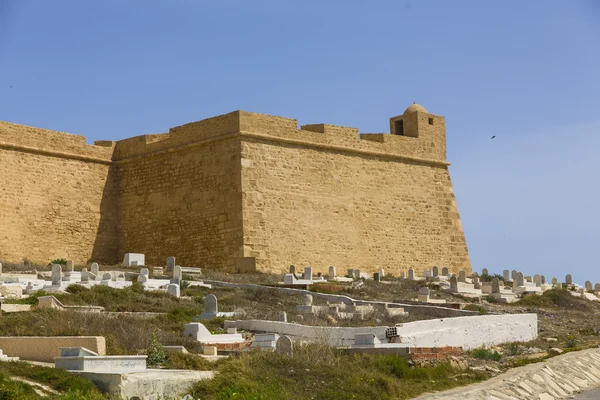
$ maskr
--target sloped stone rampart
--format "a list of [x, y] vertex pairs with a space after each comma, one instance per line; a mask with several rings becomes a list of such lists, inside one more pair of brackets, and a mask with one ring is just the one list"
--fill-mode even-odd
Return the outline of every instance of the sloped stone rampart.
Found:
[[532, 364], [514, 369], [483, 382], [472, 385], [433, 394], [427, 394], [417, 398], [418, 400], [551, 400], [566, 399], [576, 393], [600, 387], [600, 349], [590, 349], [569, 353], [549, 359], [543, 362]]

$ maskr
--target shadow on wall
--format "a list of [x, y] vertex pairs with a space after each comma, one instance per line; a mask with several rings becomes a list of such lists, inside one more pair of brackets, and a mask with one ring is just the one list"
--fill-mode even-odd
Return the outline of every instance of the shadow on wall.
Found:
[[100, 218], [97, 231], [92, 250], [91, 259], [87, 262], [98, 262], [113, 265], [119, 263], [118, 244], [118, 222], [117, 179], [116, 166], [110, 164], [100, 204]]

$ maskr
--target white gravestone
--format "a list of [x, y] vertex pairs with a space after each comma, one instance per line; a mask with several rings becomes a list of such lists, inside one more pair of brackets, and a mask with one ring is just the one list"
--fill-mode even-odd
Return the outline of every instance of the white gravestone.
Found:
[[123, 264], [125, 266], [144, 266], [145, 264], [145, 256], [144, 254], [136, 253], [126, 253], [124, 257]]
[[329, 279], [335, 279], [336, 277], [336, 270], [335, 266], [330, 266], [328, 271], [328, 275]]
[[53, 286], [57, 286], [61, 285], [62, 281], [62, 266], [59, 264], [53, 264], [52, 267], [52, 284]]
[[167, 286], [167, 293], [175, 297], [180, 297], [180, 286], [176, 284], [170, 284], [168, 285]]
[[93, 262], [91, 265], [91, 273], [97, 276], [99, 275], [99, 264], [97, 262]]

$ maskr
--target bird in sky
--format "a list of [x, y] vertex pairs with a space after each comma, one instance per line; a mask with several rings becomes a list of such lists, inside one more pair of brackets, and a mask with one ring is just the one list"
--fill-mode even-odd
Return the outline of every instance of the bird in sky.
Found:
[[490, 138], [493, 139], [496, 137], [496, 136], [495, 135]]

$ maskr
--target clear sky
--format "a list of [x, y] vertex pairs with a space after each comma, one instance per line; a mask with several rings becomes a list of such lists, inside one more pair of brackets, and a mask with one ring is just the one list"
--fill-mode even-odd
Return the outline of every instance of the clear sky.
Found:
[[431, 112], [446, 116], [450, 169], [474, 270], [486, 268], [499, 273], [505, 268], [560, 277], [572, 272], [575, 282], [600, 282], [600, 187], [600, 1], [590, 0], [438, 0], [401, 1], [301, 0], [154, 1], [150, 0], [0, 0], [0, 119], [8, 121], [85, 135], [90, 144], [95, 140], [115, 140], [140, 134], [164, 132], [174, 126], [239, 109], [296, 118], [302, 124], [323, 122], [360, 128], [361, 132], [388, 132], [388, 118], [401, 113], [411, 102], [419, 102]]

